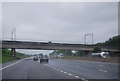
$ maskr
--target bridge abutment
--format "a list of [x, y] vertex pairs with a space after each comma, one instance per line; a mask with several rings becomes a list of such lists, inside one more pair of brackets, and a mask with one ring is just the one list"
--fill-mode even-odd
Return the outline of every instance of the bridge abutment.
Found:
[[90, 57], [92, 53], [92, 51], [84, 51], [84, 56], [86, 57]]

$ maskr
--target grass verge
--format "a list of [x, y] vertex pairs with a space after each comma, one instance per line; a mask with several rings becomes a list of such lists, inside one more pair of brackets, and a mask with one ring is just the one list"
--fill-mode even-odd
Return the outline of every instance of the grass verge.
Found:
[[30, 55], [24, 56], [24, 54], [16, 52], [16, 57], [12, 57], [11, 55], [11, 51], [7, 49], [2, 49], [2, 54], [0, 54], [0, 58], [2, 58], [2, 60], [0, 60], [0, 63], [3, 63], [15, 60], [23, 58], [30, 57], [28, 56]]
[[95, 57], [84, 57], [72, 56], [65, 56], [61, 58], [63, 59], [76, 60], [81, 60], [92, 61], [103, 62], [107, 62], [116, 63], [120, 63], [118, 60], [118, 57], [105, 58]]
[[2, 63], [2, 54], [0, 54], [0, 63]]

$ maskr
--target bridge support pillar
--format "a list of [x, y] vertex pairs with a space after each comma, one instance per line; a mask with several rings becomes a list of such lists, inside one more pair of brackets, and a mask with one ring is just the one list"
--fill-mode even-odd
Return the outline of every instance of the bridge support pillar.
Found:
[[13, 49], [12, 47], [11, 52], [12, 57], [16, 57], [16, 52], [14, 47]]
[[92, 53], [92, 51], [84, 51], [84, 56], [86, 57], [90, 57]]

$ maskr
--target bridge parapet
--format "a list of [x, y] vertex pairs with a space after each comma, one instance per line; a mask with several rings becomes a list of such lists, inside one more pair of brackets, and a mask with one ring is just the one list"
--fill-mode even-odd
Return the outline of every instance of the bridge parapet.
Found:
[[91, 51], [96, 47], [102, 48], [100, 49], [103, 51], [107, 51], [120, 52], [117, 47], [103, 46], [90, 45], [78, 44], [72, 44], [58, 43], [43, 42], [31, 42], [27, 41], [29, 42], [25, 41], [2, 41], [2, 48], [8, 48], [23, 49], [33, 49], [48, 50], [80, 50]]

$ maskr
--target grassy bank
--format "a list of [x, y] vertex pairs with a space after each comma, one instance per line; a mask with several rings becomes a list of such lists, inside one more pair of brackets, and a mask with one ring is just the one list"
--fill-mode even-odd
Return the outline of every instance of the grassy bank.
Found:
[[2, 63], [2, 54], [0, 54], [0, 63]]
[[30, 56], [24, 56], [24, 54], [16, 52], [16, 58], [11, 56], [11, 51], [7, 49], [2, 49], [2, 54], [0, 54], [0, 59], [2, 56], [2, 61], [0, 61], [0, 63], [3, 63], [15, 60], [28, 57]]
[[72, 56], [64, 56], [62, 59], [77, 60], [81, 60], [92, 61], [105, 62], [118, 63], [119, 61], [118, 62], [118, 57], [105, 58], [93, 57], [84, 57]]
[[2, 63], [2, 49], [0, 47], [0, 63]]

